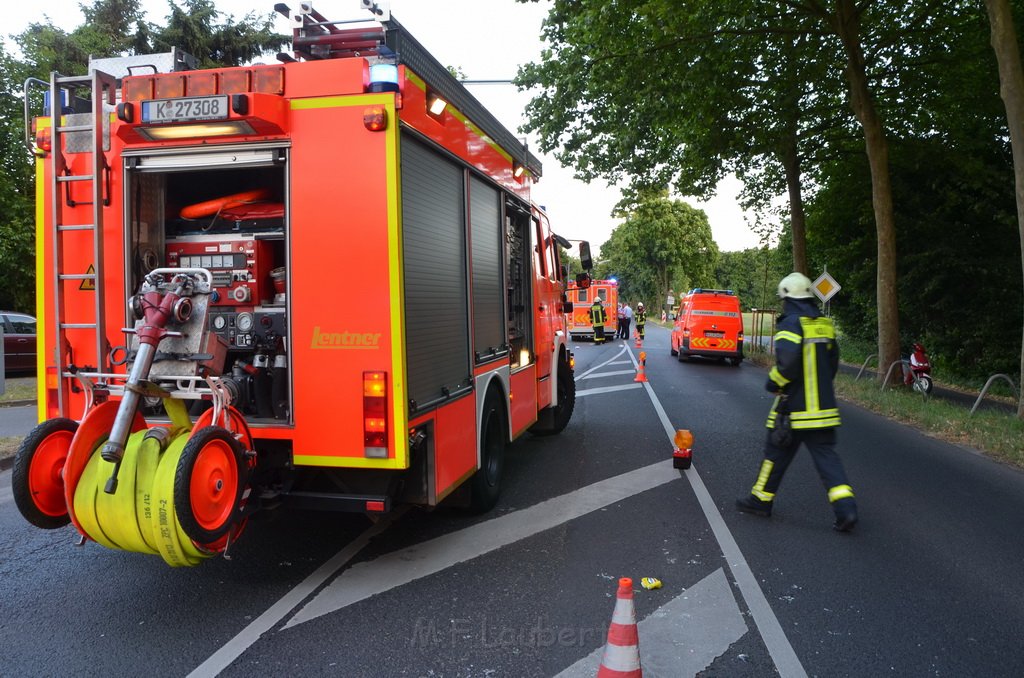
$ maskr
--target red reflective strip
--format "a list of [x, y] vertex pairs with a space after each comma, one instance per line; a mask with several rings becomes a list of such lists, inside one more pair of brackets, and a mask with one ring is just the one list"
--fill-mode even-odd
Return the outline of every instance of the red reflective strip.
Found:
[[377, 512], [385, 512], [385, 503], [382, 501], [370, 500], [366, 500], [366, 511]]
[[612, 623], [609, 628], [608, 635], [608, 642], [620, 646], [634, 646], [638, 645], [638, 633], [636, 624], [620, 624]]

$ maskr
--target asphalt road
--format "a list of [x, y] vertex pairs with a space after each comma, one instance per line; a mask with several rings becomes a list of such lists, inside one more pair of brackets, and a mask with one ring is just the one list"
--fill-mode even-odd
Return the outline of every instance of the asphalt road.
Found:
[[[737, 368], [710, 362], [678, 363], [668, 352], [668, 330], [651, 326], [646, 344], [649, 386], [633, 383], [635, 349], [619, 341], [603, 347], [576, 343], [579, 398], [572, 422], [559, 437], [520, 439], [507, 450], [505, 487], [499, 506], [486, 516], [471, 517], [454, 510], [409, 510], [373, 526], [361, 516], [282, 511], [252, 522], [227, 560], [218, 558], [191, 569], [170, 569], [155, 557], [109, 551], [93, 544], [75, 548], [73, 530], [40, 531], [23, 522], [10, 499], [10, 472], [0, 474], [0, 675], [177, 675], [512, 676], [594, 675], [620, 576], [660, 578], [664, 587], [650, 591], [634, 586], [645, 675], [788, 676], [1015, 676], [1024, 675], [1024, 652], [1013, 630], [1024, 627], [1023, 545], [1015, 519], [1024, 509], [1024, 474], [969, 451], [925, 436], [853, 406], [843, 405], [839, 448], [861, 507], [861, 522], [853, 534], [834, 534], [825, 493], [805, 452], [797, 457], [784, 482], [771, 520], [734, 512], [733, 501], [748, 492], [757, 471], [769, 397], [762, 389], [765, 371], [746, 363]], [[676, 426], [694, 431], [694, 466], [687, 473], [671, 469], [669, 434]]]
[[0, 437], [15, 436], [26, 436], [37, 423], [37, 408], [35, 404], [18, 406], [0, 407]]

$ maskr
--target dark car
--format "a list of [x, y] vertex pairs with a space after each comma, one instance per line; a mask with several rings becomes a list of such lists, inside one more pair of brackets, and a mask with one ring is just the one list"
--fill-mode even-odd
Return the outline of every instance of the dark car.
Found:
[[33, 372], [36, 367], [36, 318], [25, 314], [5, 311], [0, 311], [0, 325], [3, 329], [5, 374]]

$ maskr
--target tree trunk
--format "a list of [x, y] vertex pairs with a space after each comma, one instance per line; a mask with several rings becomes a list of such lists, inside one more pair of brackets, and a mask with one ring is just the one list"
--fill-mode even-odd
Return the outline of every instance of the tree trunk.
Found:
[[788, 139], [781, 153], [782, 162], [785, 169], [789, 200], [791, 223], [793, 270], [809, 275], [806, 254], [806, 223], [802, 199], [800, 158], [798, 154], [796, 132]]
[[[883, 379], [890, 365], [899, 359], [899, 323], [896, 284], [896, 263], [895, 226], [889, 168], [887, 139], [868, 86], [865, 63], [859, 35], [859, 17], [854, 0], [835, 0], [835, 13], [832, 18], [834, 28], [843, 45], [847, 60], [846, 74], [850, 91], [852, 109], [863, 128], [872, 181], [872, 198], [877, 234], [877, 270], [876, 285], [878, 329], [879, 380]], [[896, 371], [894, 379], [900, 374]]]
[[[1005, 106], [1011, 142], [1014, 167], [1015, 191], [1021, 247], [1022, 269], [1024, 273], [1024, 76], [1010, 4], [1008, 0], [984, 0], [990, 22], [991, 32], [991, 43], [997, 59], [1000, 81], [1000, 94]], [[1018, 384], [1021, 388], [1017, 414], [1018, 418], [1024, 418], [1024, 334], [1022, 334], [1022, 350]]]

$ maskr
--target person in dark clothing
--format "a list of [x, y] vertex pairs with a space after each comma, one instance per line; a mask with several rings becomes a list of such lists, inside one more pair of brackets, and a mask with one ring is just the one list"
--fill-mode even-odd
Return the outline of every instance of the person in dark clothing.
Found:
[[[851, 530], [857, 522], [857, 505], [841, 460], [835, 450], [836, 432], [840, 419], [833, 387], [833, 380], [839, 365], [839, 349], [832, 320], [822, 316], [815, 301], [810, 281], [804, 274], [793, 272], [779, 283], [778, 294], [783, 301], [783, 314], [779, 318], [774, 339], [776, 364], [769, 373], [766, 389], [776, 395], [766, 423], [768, 432], [760, 471], [749, 496], [737, 500], [737, 508], [743, 512], [770, 517], [777, 490], [788, 467], [801, 444], [806, 445], [824, 485], [835, 516], [834, 529], [843, 532]], [[790, 437], [775, 435], [776, 421], [784, 418], [787, 413], [793, 429]]]
[[594, 344], [602, 344], [605, 342], [604, 327], [606, 320], [605, 313], [601, 299], [596, 298], [590, 309], [590, 318], [594, 331]]
[[642, 302], [638, 302], [635, 314], [635, 320], [638, 334], [641, 341], [645, 338], [645, 332], [646, 314], [644, 305]]

